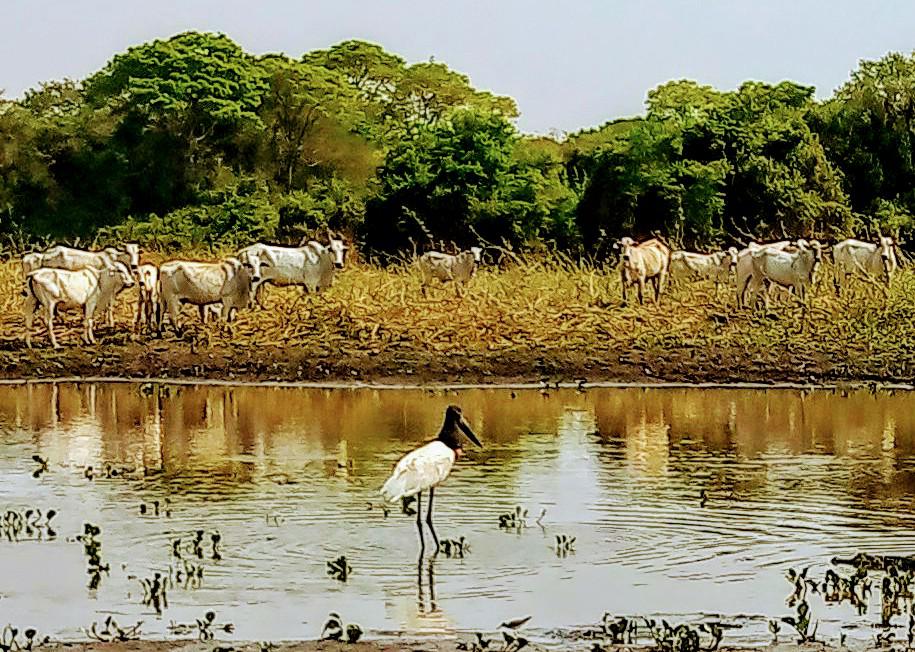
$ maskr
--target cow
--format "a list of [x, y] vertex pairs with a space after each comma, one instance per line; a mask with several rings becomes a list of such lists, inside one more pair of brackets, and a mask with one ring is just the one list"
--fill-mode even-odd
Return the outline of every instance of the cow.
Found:
[[720, 284], [728, 283], [730, 276], [736, 265], [738, 252], [734, 246], [728, 249], [710, 254], [703, 254], [684, 251], [675, 251], [671, 253], [669, 274], [671, 279], [675, 281], [686, 280], [698, 280], [705, 279], [714, 281], [717, 293]]
[[120, 290], [134, 285], [133, 276], [125, 265], [116, 261], [100, 269], [88, 268], [75, 271], [55, 268], [40, 268], [29, 273], [26, 280], [24, 310], [27, 347], [31, 348], [31, 332], [34, 315], [40, 306], [43, 310], [51, 344], [55, 349], [59, 347], [53, 328], [53, 318], [58, 307], [83, 309], [83, 341], [88, 344], [95, 343], [94, 328], [94, 315], [99, 311], [106, 311]]
[[151, 329], [158, 323], [160, 316], [159, 307], [159, 269], [153, 264], [143, 264], [138, 267], [136, 275], [137, 281], [137, 303], [135, 319], [135, 330], [139, 333], [144, 326]]
[[639, 303], [643, 304], [643, 296], [646, 283], [650, 282], [654, 287], [655, 304], [659, 303], [659, 297], [666, 283], [669, 271], [671, 252], [668, 246], [659, 240], [653, 238], [637, 245], [632, 238], [622, 237], [616, 245], [621, 251], [621, 258], [620, 269], [623, 305], [627, 304], [627, 287], [636, 284]]
[[259, 280], [254, 284], [255, 300], [261, 308], [266, 307], [263, 300], [263, 286], [268, 283], [278, 286], [302, 286], [306, 292], [317, 293], [332, 287], [336, 269], [342, 268], [345, 262], [346, 246], [341, 239], [333, 239], [328, 246], [313, 240], [299, 247], [283, 247], [258, 243], [247, 247], [237, 252], [237, 259], [251, 266]]
[[785, 240], [776, 242], [760, 244], [755, 242], [750, 242], [747, 247], [738, 252], [735, 267], [737, 298], [737, 305], [739, 309], [746, 305], [746, 295], [753, 276], [753, 263], [752, 254], [761, 250], [782, 251], [795, 248], [795, 242]]
[[166, 313], [170, 319], [175, 330], [180, 331], [178, 318], [182, 304], [196, 305], [200, 308], [201, 319], [205, 319], [207, 307], [214, 304], [223, 304], [220, 313], [223, 321], [230, 322], [235, 310], [249, 307], [252, 296], [252, 288], [256, 278], [249, 267], [236, 258], [230, 257], [220, 262], [212, 263], [175, 260], [164, 263], [159, 267], [159, 333], [163, 331]]
[[[822, 260], [822, 245], [817, 241], [798, 240], [795, 245], [797, 250], [792, 252], [767, 248], [759, 249], [751, 253], [753, 269], [749, 290], [754, 298], [754, 302], [760, 290], [776, 285], [793, 290], [801, 301], [805, 301], [808, 288], [814, 283], [817, 270]], [[765, 295], [765, 308], [769, 309], [769, 291]]]
[[429, 285], [436, 279], [444, 283], [453, 281], [458, 292], [462, 286], [466, 285], [475, 274], [482, 259], [482, 248], [475, 246], [455, 255], [442, 253], [437, 251], [430, 251], [421, 255], [417, 262], [422, 278], [422, 291], [425, 296]]
[[898, 264], [895, 253], [895, 245], [892, 237], [881, 236], [878, 243], [871, 243], [853, 239], [847, 239], [836, 244], [833, 248], [833, 256], [835, 264], [835, 270], [834, 281], [837, 295], [841, 284], [846, 284], [850, 276], [877, 278], [881, 278], [886, 286], [890, 284], [893, 275], [898, 268]]
[[[75, 271], [88, 268], [101, 269], [110, 266], [114, 262], [119, 262], [125, 265], [134, 275], [139, 265], [140, 252], [139, 245], [135, 243], [127, 243], [120, 247], [108, 247], [101, 251], [90, 251], [59, 245], [55, 245], [40, 253], [26, 254], [22, 260], [22, 264], [24, 275], [38, 268], [55, 268]], [[114, 321], [113, 305], [109, 305], [107, 313], [107, 324], [113, 327]]]

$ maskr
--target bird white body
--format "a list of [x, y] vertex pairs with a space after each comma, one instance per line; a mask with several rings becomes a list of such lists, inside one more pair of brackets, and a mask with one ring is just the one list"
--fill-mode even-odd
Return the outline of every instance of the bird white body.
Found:
[[455, 451], [440, 440], [435, 440], [405, 455], [397, 464], [391, 476], [382, 487], [381, 494], [387, 502], [394, 502], [405, 497], [411, 496], [438, 485], [448, 477], [456, 459]]

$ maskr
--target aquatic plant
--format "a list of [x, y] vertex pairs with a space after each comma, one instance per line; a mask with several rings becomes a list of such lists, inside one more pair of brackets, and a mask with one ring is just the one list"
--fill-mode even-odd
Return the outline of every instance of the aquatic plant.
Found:
[[143, 591], [143, 596], [142, 601], [145, 606], [153, 608], [158, 615], [161, 615], [163, 608], [168, 608], [167, 593], [168, 578], [162, 576], [160, 572], [155, 572], [151, 579], [143, 579], [139, 580]]
[[322, 629], [320, 640], [327, 640], [342, 641], [345, 634], [345, 641], [350, 644], [354, 644], [359, 641], [363, 634], [363, 630], [358, 624], [352, 623], [348, 624], [344, 627], [343, 621], [340, 615], [335, 612], [331, 612]]
[[490, 649], [490, 645], [494, 642], [490, 639], [486, 639], [483, 633], [477, 632], [474, 635], [474, 639], [470, 641], [459, 641], [456, 645], [456, 649], [468, 652], [483, 652]]
[[216, 624], [216, 612], [212, 611], [207, 611], [202, 618], [196, 619], [194, 623], [178, 623], [171, 621], [168, 627], [169, 632], [176, 635], [187, 635], [196, 631], [197, 636], [200, 641], [209, 641], [215, 639], [215, 632], [222, 631], [228, 633], [233, 633], [235, 628], [233, 623]]
[[558, 556], [563, 558], [576, 551], [574, 547], [576, 541], [576, 537], [564, 534], [560, 534], [555, 536], [555, 551]]
[[19, 629], [8, 624], [0, 632], [0, 652], [14, 652], [22, 650], [29, 651], [49, 643], [50, 639], [48, 636], [40, 637], [34, 628], [25, 629], [22, 633], [22, 639], [19, 638]]
[[120, 627], [113, 617], [108, 616], [104, 622], [104, 629], [98, 630], [98, 623], [93, 622], [89, 629], [83, 629], [88, 637], [101, 642], [123, 641], [139, 640], [141, 633], [140, 629], [143, 623], [142, 621], [138, 621], [135, 625], [125, 628]]
[[40, 478], [42, 474], [48, 471], [48, 463], [47, 459], [43, 458], [39, 455], [36, 454], [32, 456], [32, 460], [39, 465], [37, 469], [32, 473], [32, 478]]
[[499, 515], [499, 528], [506, 530], [514, 530], [519, 531], [527, 527], [527, 522], [528, 510], [524, 509], [520, 506], [515, 506], [513, 511]]
[[327, 574], [331, 577], [342, 582], [346, 582], [349, 576], [352, 571], [352, 567], [349, 565], [345, 556], [342, 555], [335, 559], [326, 562], [327, 568]]
[[447, 558], [463, 558], [465, 554], [470, 552], [470, 545], [463, 535], [457, 539], [444, 539], [440, 541], [440, 550]]
[[524, 637], [511, 634], [507, 632], [503, 632], [504, 644], [503, 651], [508, 652], [516, 652], [526, 647], [530, 642]]
[[0, 535], [4, 536], [10, 542], [52, 540], [56, 538], [56, 532], [51, 526], [51, 520], [58, 514], [53, 508], [43, 515], [41, 510], [36, 508], [30, 508], [21, 512], [12, 510], [7, 510], [0, 519]]
[[796, 611], [796, 616], [781, 617], [781, 621], [793, 627], [798, 635], [798, 643], [801, 644], [815, 641], [817, 625], [815, 622], [811, 630], [810, 611], [809, 604], [805, 601], [801, 601], [797, 606]]
[[610, 638], [611, 643], [616, 644], [633, 643], [637, 635], [638, 626], [635, 620], [631, 620], [625, 617], [613, 618], [609, 612], [604, 612], [602, 619], [602, 630], [605, 636]]
[[102, 563], [101, 554], [101, 542], [99, 538], [101, 533], [101, 529], [90, 523], [85, 523], [82, 534], [77, 536], [76, 540], [82, 543], [87, 563], [87, 573], [90, 578], [88, 588], [93, 591], [98, 589], [101, 579], [103, 573], [108, 574], [110, 571], [110, 565]]
[[686, 624], [682, 624], [672, 627], [666, 620], [661, 621], [660, 626], [653, 620], [645, 620], [645, 624], [654, 641], [655, 647], [659, 652], [698, 652], [700, 648], [700, 640], [698, 632]]

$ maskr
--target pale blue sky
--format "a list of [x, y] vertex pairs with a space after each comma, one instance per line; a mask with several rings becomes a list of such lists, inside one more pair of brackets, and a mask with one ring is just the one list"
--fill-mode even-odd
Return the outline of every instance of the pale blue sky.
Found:
[[575, 130], [642, 111], [646, 92], [667, 79], [690, 78], [729, 90], [748, 78], [772, 82], [789, 79], [816, 86], [820, 97], [828, 97], [862, 58], [877, 58], [891, 50], [910, 52], [915, 48], [915, 1], [822, 1], [663, 0], [538, 2], [534, 0], [449, 1], [313, 0], [0, 0], [0, 87], [13, 97], [44, 79], [82, 78], [101, 67], [112, 55], [132, 45], [190, 29], [222, 31], [252, 53], [281, 51], [294, 56], [353, 37], [373, 41], [413, 62], [433, 57], [468, 75], [476, 86], [515, 97], [522, 112], [519, 125], [524, 131]]

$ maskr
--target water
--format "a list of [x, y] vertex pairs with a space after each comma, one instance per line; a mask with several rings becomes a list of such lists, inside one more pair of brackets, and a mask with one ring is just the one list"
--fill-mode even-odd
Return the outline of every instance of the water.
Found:
[[[252, 387], [181, 387], [148, 396], [138, 384], [84, 384], [0, 386], [0, 509], [56, 508], [56, 541], [0, 542], [0, 620], [66, 639], [83, 638], [83, 628], [112, 614], [121, 624], [143, 620], [146, 638], [166, 637], [168, 622], [191, 622], [213, 609], [219, 622], [234, 622], [237, 640], [316, 638], [330, 610], [362, 625], [369, 635], [461, 633], [493, 629], [500, 621], [532, 614], [529, 632], [547, 643], [554, 628], [567, 632], [597, 622], [604, 611], [695, 622], [712, 617], [743, 625], [727, 633], [726, 642], [755, 644], [769, 641], [768, 618], [788, 615], [786, 568], [811, 566], [811, 575], [821, 576], [831, 557], [859, 552], [915, 555], [912, 502], [915, 491], [915, 395], [747, 390], [639, 389], [533, 391], [481, 390], [441, 393], [413, 390], [317, 390]], [[395, 508], [385, 519], [376, 492], [399, 457], [434, 434], [448, 403], [459, 403], [486, 447], [470, 451], [436, 495], [435, 516], [440, 537], [467, 537], [473, 548], [464, 559], [419, 559], [414, 520]], [[199, 529], [222, 534], [222, 561], [206, 560], [202, 585], [195, 589], [172, 588], [162, 617], [143, 604], [139, 580], [175, 566], [170, 543]], [[844, 624], [851, 638], [871, 638], [879, 613], [859, 616], [848, 606], [826, 606], [814, 595], [810, 603], [822, 637], [836, 637]], [[89, 591], [82, 545], [72, 539], [87, 521], [102, 527], [102, 559], [112, 567], [96, 592]], [[520, 532], [500, 531], [497, 517], [517, 505], [529, 510], [529, 527]], [[345, 585], [327, 576], [325, 562], [344, 553], [355, 570]], [[85, 466], [101, 470], [107, 463], [134, 470], [124, 477], [85, 479]], [[557, 533], [577, 537], [575, 553], [560, 558], [554, 550]], [[167, 500], [170, 516], [140, 515], [140, 504]], [[33, 453], [49, 458], [50, 470], [35, 480]], [[542, 529], [533, 521], [546, 508]], [[710, 499], [700, 507], [702, 488]]]

